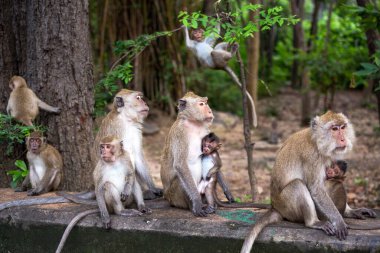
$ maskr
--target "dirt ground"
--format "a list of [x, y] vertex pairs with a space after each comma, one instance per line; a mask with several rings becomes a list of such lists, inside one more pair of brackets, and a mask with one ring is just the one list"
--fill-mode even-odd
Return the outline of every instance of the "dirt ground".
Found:
[[[353, 150], [347, 158], [348, 164], [348, 170], [345, 185], [348, 192], [348, 199], [351, 207], [380, 207], [380, 135], [375, 133], [374, 127], [378, 124], [376, 107], [373, 99], [371, 109], [362, 105], [363, 94], [358, 91], [344, 91], [336, 94], [334, 111], [345, 113], [354, 125], [357, 139]], [[269, 202], [269, 194], [270, 174], [274, 163], [276, 152], [286, 138], [301, 128], [300, 123], [301, 100], [298, 93], [285, 88], [278, 96], [261, 99], [258, 104], [258, 127], [252, 130], [252, 140], [255, 144], [253, 154], [254, 166], [257, 180], [258, 196], [258, 202]], [[231, 114], [219, 112], [214, 112], [216, 117], [211, 129], [220, 137], [223, 144], [220, 153], [223, 164], [222, 170], [234, 197], [246, 201], [250, 200], [250, 188], [247, 167], [246, 153], [244, 147], [243, 125], [242, 120]], [[160, 127], [160, 131], [156, 134], [144, 136], [144, 149], [154, 181], [158, 186], [162, 186], [160, 175], [160, 158], [165, 138], [171, 126], [175, 119], [170, 117], [159, 111], [152, 109], [147, 122], [152, 122]], [[277, 130], [280, 135], [280, 141], [278, 145], [269, 144], [267, 141], [271, 131], [273, 121], [277, 122]], [[322, 114], [322, 98], [317, 106], [313, 105], [316, 114]], [[218, 196], [223, 197], [220, 191]], [[313, 102], [316, 97], [312, 97]]]

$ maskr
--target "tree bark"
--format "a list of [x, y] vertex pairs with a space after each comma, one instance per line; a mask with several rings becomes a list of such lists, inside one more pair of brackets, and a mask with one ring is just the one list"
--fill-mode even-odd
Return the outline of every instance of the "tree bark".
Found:
[[252, 199], [255, 202], [257, 199], [257, 181], [253, 164], [253, 147], [254, 143], [252, 143], [251, 138], [251, 134], [249, 120], [249, 114], [248, 116], [249, 111], [247, 105], [248, 100], [246, 92], [246, 87], [247, 87], [244, 69], [244, 64], [241, 57], [239, 50], [238, 49], [236, 56], [238, 62], [240, 66], [240, 77], [242, 86], [241, 88], [243, 108], [243, 124], [244, 130], [245, 148], [247, 155], [247, 166], [251, 189]]
[[[4, 67], [0, 72], [2, 90], [9, 90], [6, 87], [11, 75], [20, 75], [24, 77], [32, 90], [43, 100], [47, 103], [61, 108], [61, 115], [56, 115], [41, 111], [35, 123], [45, 125], [49, 128], [46, 134], [48, 141], [59, 150], [63, 157], [64, 163], [64, 172], [63, 189], [78, 190], [87, 188], [92, 183], [91, 174], [93, 169], [90, 160], [90, 152], [93, 141], [93, 136], [92, 132], [93, 122], [91, 115], [93, 111], [93, 85], [91, 53], [89, 31], [88, 0], [66, 2], [55, 0], [47, 2], [40, 0], [33, 1], [7, 1], [1, 11], [1, 27], [7, 27], [2, 33], [5, 38], [6, 50], [2, 49], [2, 54], [6, 55]], [[4, 103], [4, 96], [2, 95], [2, 106]]]
[[[301, 102], [301, 125], [304, 126], [309, 125], [310, 121], [310, 113], [311, 109], [310, 102], [310, 82], [309, 71], [305, 64], [302, 64], [301, 75], [301, 97], [302, 95]], [[300, 22], [295, 25], [294, 30], [294, 37], [296, 41], [295, 45], [299, 47], [294, 49], [297, 51], [302, 50], [306, 55], [307, 47], [304, 38], [304, 32], [302, 27], [302, 23], [304, 16], [304, 0], [292, 0], [291, 3], [292, 14], [297, 16], [300, 18]], [[292, 77], [292, 82], [293, 78], [298, 79], [298, 77]], [[297, 72], [298, 73], [298, 68]]]
[[[248, 39], [247, 42], [248, 43], [247, 56], [248, 61], [247, 62], [248, 67], [247, 86], [247, 90], [250, 94], [254, 101], [256, 108], [258, 108], [258, 84], [259, 76], [258, 78], [260, 51], [260, 33], [256, 32], [253, 38]], [[250, 12], [250, 20], [254, 22], [259, 27], [258, 21], [253, 18], [260, 13], [258, 10], [254, 12]], [[253, 123], [252, 114], [251, 112], [253, 108], [249, 107], [249, 116], [250, 114], [249, 120], [251, 127]], [[259, 0], [251, 0], [250, 3], [253, 4], [259, 4], [262, 2]]]

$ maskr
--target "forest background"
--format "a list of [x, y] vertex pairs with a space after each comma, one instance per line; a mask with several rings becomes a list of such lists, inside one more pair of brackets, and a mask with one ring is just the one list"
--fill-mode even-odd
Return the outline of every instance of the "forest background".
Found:
[[[48, 141], [59, 149], [64, 158], [64, 190], [83, 190], [91, 184], [90, 144], [100, 118], [107, 110], [107, 105], [119, 89], [126, 88], [143, 91], [151, 110], [148, 122], [159, 127], [160, 132], [144, 137], [144, 146], [154, 179], [159, 184], [159, 157], [164, 138], [176, 114], [176, 101], [188, 90], [209, 98], [209, 103], [217, 116], [213, 129], [222, 137], [223, 145], [221, 152], [225, 174], [236, 198], [269, 201], [269, 186], [270, 174], [278, 144], [267, 144], [273, 131], [278, 135], [280, 144], [288, 136], [307, 124], [313, 116], [329, 109], [345, 112], [355, 125], [358, 140], [354, 152], [348, 158], [349, 166], [346, 183], [349, 194], [349, 201], [355, 205], [380, 206], [380, 82], [380, 50], [379, 37], [380, 19], [379, 4], [377, 0], [335, 1], [311, 0], [245, 1], [241, 0], [217, 1], [219, 10], [240, 11], [246, 4], [262, 4], [264, 9], [281, 7], [281, 15], [285, 17], [295, 16], [300, 21], [294, 25], [274, 25], [254, 32], [254, 37], [239, 41], [239, 49], [245, 67], [248, 90], [255, 99], [258, 112], [258, 128], [250, 130], [255, 144], [253, 156], [257, 185], [251, 190], [246, 168], [242, 120], [243, 113], [241, 92], [225, 72], [201, 68], [195, 57], [185, 49], [183, 30], [175, 30], [181, 26], [178, 16], [184, 9], [189, 13], [198, 11], [211, 16], [215, 14], [215, 1], [166, 0], [160, 1], [105, 0], [95, 1], [2, 1], [0, 15], [0, 87], [2, 91], [0, 98], [1, 118], [0, 124], [0, 187], [8, 187], [12, 179], [6, 172], [15, 168], [15, 160], [25, 160], [25, 148], [23, 138], [30, 128], [17, 126], [4, 115], [10, 91], [7, 84], [12, 75], [21, 75], [41, 98], [50, 104], [60, 106], [63, 112], [57, 117], [42, 112], [35, 123], [46, 126]], [[242, 25], [256, 20], [257, 15], [265, 19], [261, 14], [247, 11], [237, 18]], [[239, 74], [239, 64], [233, 59], [229, 65]]]

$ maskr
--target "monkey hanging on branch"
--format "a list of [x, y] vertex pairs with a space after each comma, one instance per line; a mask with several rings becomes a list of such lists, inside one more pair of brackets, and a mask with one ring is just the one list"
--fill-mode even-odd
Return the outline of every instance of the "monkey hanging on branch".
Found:
[[[218, 69], [223, 70], [228, 73], [235, 83], [242, 89], [243, 86], [235, 73], [228, 65], [228, 61], [234, 56], [235, 56], [238, 50], [238, 44], [239, 43], [235, 42], [231, 44], [226, 42], [221, 42], [215, 45], [217, 37], [213, 34], [205, 37], [205, 30], [199, 27], [192, 29], [190, 37], [188, 28], [184, 25], [185, 36], [186, 46], [196, 57], [199, 61], [203, 67], [205, 67], [218, 70]], [[245, 93], [251, 105], [252, 110], [252, 114], [253, 126], [256, 127], [257, 125], [257, 118], [254, 101], [249, 93], [245, 89]], [[218, 35], [220, 32], [220, 25], [218, 22], [216, 25], [215, 31]], [[223, 13], [224, 19], [229, 19], [229, 17]]]

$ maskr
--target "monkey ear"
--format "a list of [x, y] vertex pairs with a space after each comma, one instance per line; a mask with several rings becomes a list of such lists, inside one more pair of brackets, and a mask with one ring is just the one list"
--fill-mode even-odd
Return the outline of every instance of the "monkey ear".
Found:
[[45, 137], [41, 137], [41, 140], [43, 144], [46, 144], [47, 143], [47, 139]]
[[315, 130], [318, 125], [319, 121], [319, 117], [317, 116], [315, 117], [311, 120], [311, 121], [310, 125], [311, 129]]
[[125, 107], [124, 106], [124, 101], [122, 97], [115, 97], [114, 102], [114, 106], [117, 111], [120, 112], [119, 108]]
[[179, 111], [183, 111], [186, 107], [186, 102], [187, 104], [186, 100], [180, 99], [178, 102], [178, 109]]
[[120, 144], [122, 150], [123, 148], [123, 141], [120, 141]]

